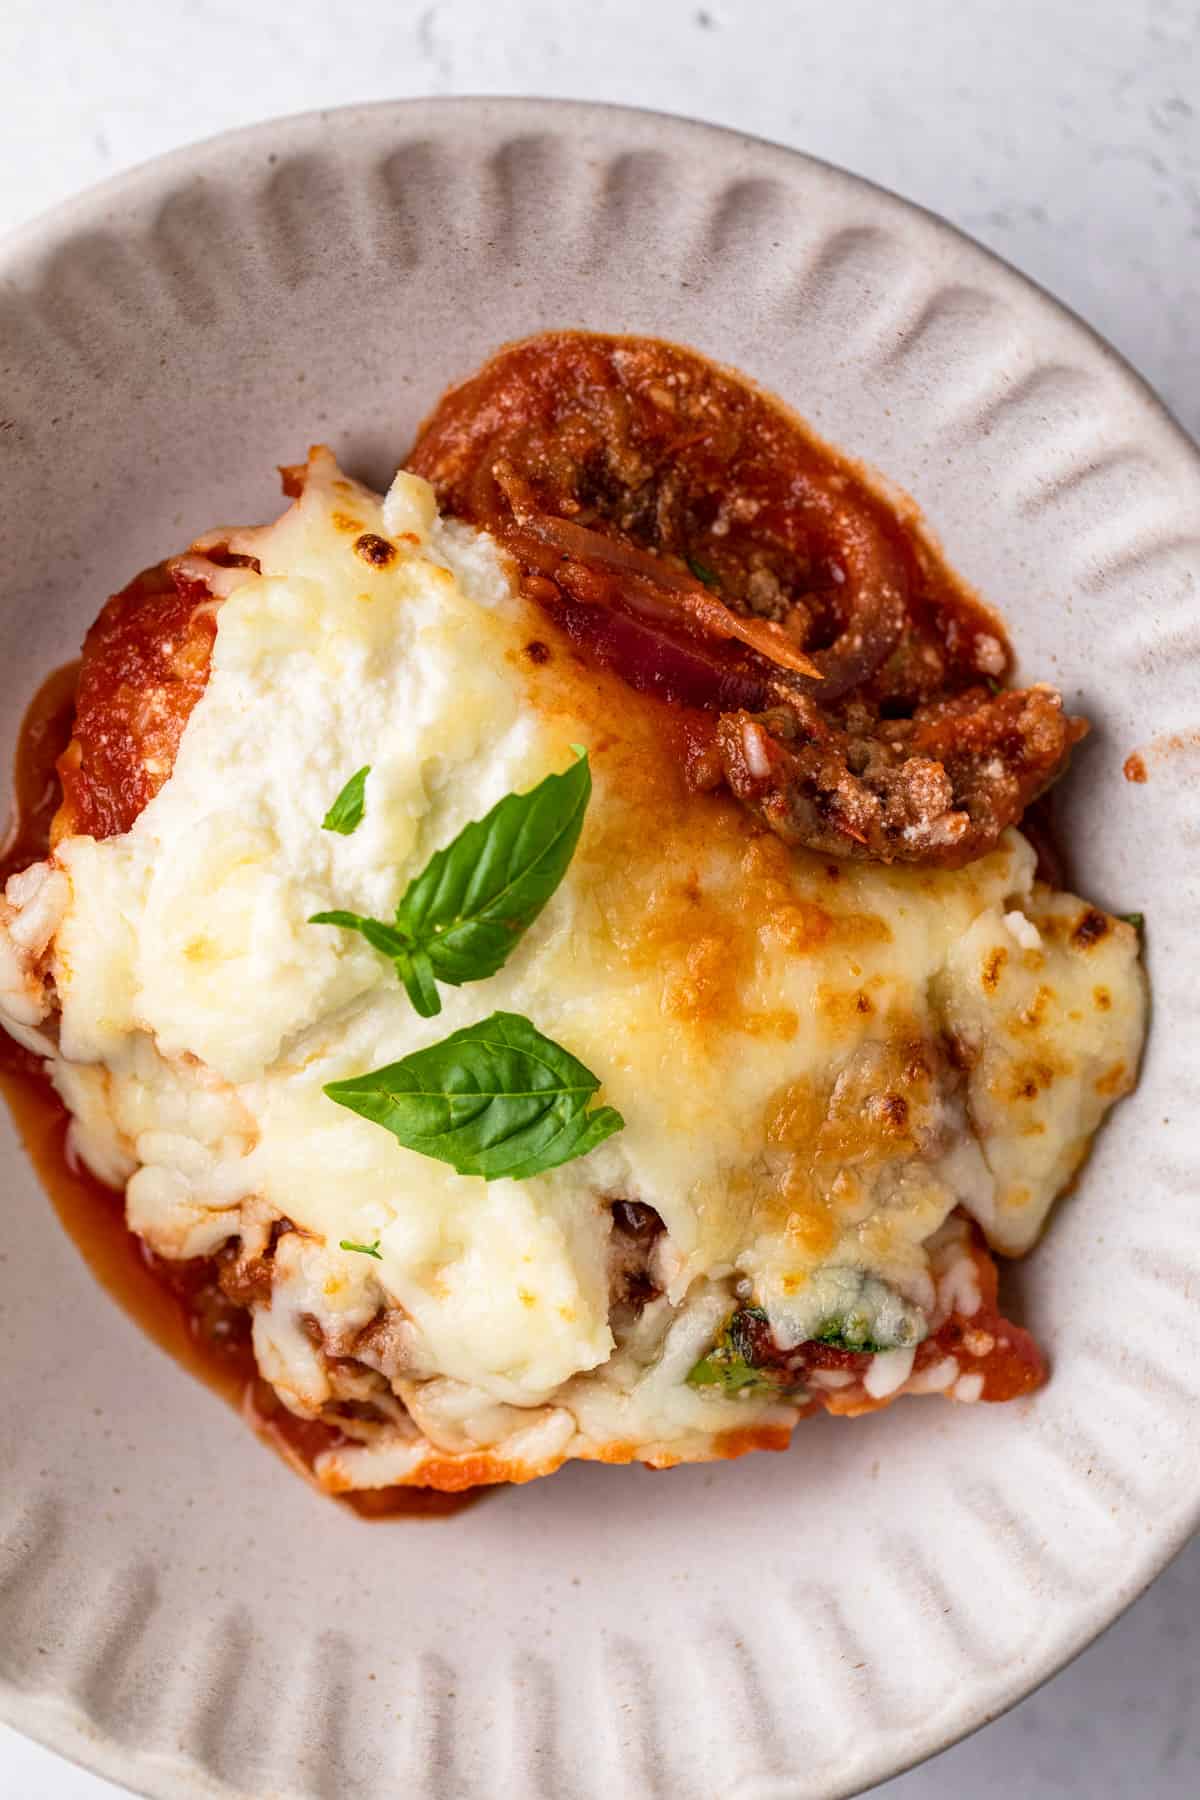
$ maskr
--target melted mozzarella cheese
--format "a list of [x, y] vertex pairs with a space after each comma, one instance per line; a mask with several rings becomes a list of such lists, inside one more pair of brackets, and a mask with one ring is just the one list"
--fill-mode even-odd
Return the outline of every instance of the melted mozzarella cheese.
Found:
[[[1067, 927], [1087, 909], [1034, 883], [1034, 855], [1019, 834], [957, 873], [837, 863], [786, 849], [726, 796], [690, 792], [663, 713], [606, 673], [584, 668], [547, 618], [523, 601], [487, 537], [437, 520], [426, 484], [402, 475], [385, 502], [343, 479], [327, 453], [314, 457], [303, 496], [273, 528], [219, 537], [262, 565], [225, 570], [210, 681], [184, 732], [173, 774], [124, 837], [64, 839], [55, 852], [59, 919], [48, 952], [61, 1018], [55, 1078], [74, 1115], [77, 1147], [107, 1181], [127, 1181], [129, 1223], [165, 1256], [194, 1256], [286, 1216], [272, 1304], [255, 1318], [262, 1367], [298, 1411], [318, 1410], [329, 1390], [302, 1323], [315, 1316], [331, 1342], [348, 1343], [384, 1308], [403, 1310], [410, 1366], [437, 1393], [405, 1387], [410, 1414], [435, 1418], [449, 1443], [490, 1441], [555, 1396], [538, 1441], [598, 1432], [640, 1443], [690, 1442], [737, 1405], [686, 1387], [686, 1375], [729, 1311], [734, 1281], [748, 1284], [786, 1346], [850, 1311], [898, 1346], [916, 1341], [935, 1299], [926, 1245], [956, 1205], [965, 1204], [1003, 1248], [1028, 1245], [1109, 1104], [1133, 1079], [1144, 1024], [1135, 933], [1114, 921], [1085, 945]], [[322, 1084], [396, 1060], [499, 1008], [524, 1013], [594, 1070], [627, 1126], [588, 1157], [524, 1183], [463, 1178], [327, 1099]], [[588, 747], [596, 786], [580, 846], [561, 888], [501, 971], [484, 985], [445, 989], [439, 1018], [418, 1018], [387, 963], [357, 935], [306, 922], [335, 906], [385, 918], [432, 853], [502, 797], [569, 765], [573, 743]], [[609, 1202], [619, 1197], [653, 1205], [669, 1231], [671, 1281], [652, 1358], [613, 1344], [607, 1281]], [[350, 837], [321, 830], [322, 816], [350, 774], [366, 763], [365, 819]], [[364, 530], [390, 536], [398, 554], [381, 569], [353, 549]], [[903, 1347], [874, 1379], [902, 1381]], [[378, 1258], [340, 1247], [378, 1242]]]

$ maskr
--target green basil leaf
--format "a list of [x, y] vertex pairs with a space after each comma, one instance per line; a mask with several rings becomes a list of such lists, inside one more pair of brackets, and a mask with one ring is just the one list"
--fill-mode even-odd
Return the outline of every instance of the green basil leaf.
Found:
[[384, 1068], [328, 1084], [324, 1091], [331, 1099], [390, 1131], [405, 1147], [450, 1164], [460, 1173], [491, 1179], [525, 1179], [585, 1154], [624, 1126], [623, 1118], [610, 1106], [587, 1110], [600, 1081], [563, 1047], [543, 1035], [522, 1015], [500, 1012]]
[[1140, 933], [1144, 930], [1145, 918], [1142, 912], [1133, 912], [1125, 915], [1117, 915], [1119, 919], [1129, 924]]
[[334, 801], [322, 821], [322, 829], [345, 835], [351, 835], [361, 822], [365, 811], [365, 784], [371, 765], [366, 765], [352, 775]]
[[451, 843], [434, 854], [425, 870], [411, 882], [397, 909], [396, 922], [411, 946], [426, 953], [434, 977], [453, 986], [488, 978], [501, 968], [521, 935], [533, 923], [562, 880], [578, 842], [591, 791], [591, 775], [585, 754], [566, 773], [549, 776], [527, 793], [507, 795], [481, 819], [468, 824]]
[[394, 925], [342, 910], [317, 913], [308, 920], [356, 930], [392, 961], [417, 1013], [428, 1018], [442, 1011], [436, 981], [456, 986], [493, 976], [560, 883], [576, 849], [591, 791], [590, 771], [584, 749], [573, 745], [579, 760], [564, 774], [549, 776], [528, 793], [507, 795], [482, 819], [468, 824], [449, 845], [435, 853], [423, 872], [411, 882], [398, 907]]
[[378, 1260], [382, 1260], [382, 1254], [379, 1246], [380, 1240], [376, 1239], [372, 1245], [346, 1240], [339, 1240], [339, 1248], [344, 1251], [360, 1253], [369, 1256]]
[[397, 970], [414, 1008], [420, 1016], [428, 1018], [440, 1013], [442, 1006], [429, 957], [424, 951], [419, 950], [396, 960]]
[[720, 579], [714, 570], [698, 558], [690, 555], [686, 559], [689, 570], [702, 584], [711, 589], [720, 589]]

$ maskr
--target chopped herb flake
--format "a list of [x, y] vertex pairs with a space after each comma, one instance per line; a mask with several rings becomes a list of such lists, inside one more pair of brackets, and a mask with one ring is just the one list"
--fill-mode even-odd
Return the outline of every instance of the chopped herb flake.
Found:
[[322, 829], [348, 836], [354, 832], [362, 821], [365, 810], [365, 784], [371, 765], [365, 765], [351, 776], [327, 812], [322, 823]]
[[877, 1343], [859, 1329], [862, 1321], [843, 1321], [830, 1323], [814, 1334], [812, 1341], [858, 1354], [879, 1354], [889, 1347]]

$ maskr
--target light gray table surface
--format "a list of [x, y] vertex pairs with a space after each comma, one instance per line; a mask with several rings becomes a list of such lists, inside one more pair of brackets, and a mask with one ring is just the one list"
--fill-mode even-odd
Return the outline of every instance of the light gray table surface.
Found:
[[[702, 0], [171, 0], [0, 0], [0, 233], [107, 175], [190, 140], [281, 113], [360, 100], [445, 93], [525, 93], [619, 101], [699, 116], [791, 144], [862, 173], [951, 218], [1061, 297], [1119, 346], [1194, 433], [1200, 431], [1200, 0]], [[1015, 1711], [935, 1761], [875, 1790], [894, 1800], [1055, 1800], [1061, 1796], [1193, 1800], [1200, 1791], [1200, 1541], [1196, 1541], [1097, 1646]], [[0, 1800], [111, 1800], [119, 1791], [0, 1727]]]

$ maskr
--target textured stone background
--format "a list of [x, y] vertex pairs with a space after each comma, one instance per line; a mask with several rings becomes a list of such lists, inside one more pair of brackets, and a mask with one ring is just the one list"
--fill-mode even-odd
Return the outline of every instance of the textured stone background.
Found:
[[[792, 144], [860, 172], [951, 218], [1073, 306], [1145, 373], [1187, 428], [1200, 433], [1200, 4], [1192, 0], [669, 0], [120, 0], [0, 0], [0, 233], [95, 181], [173, 146], [275, 114], [374, 98], [447, 93], [524, 93], [619, 101], [692, 114]], [[890, 1800], [1192, 1799], [1200, 1790], [1200, 1542], [1196, 1543], [1096, 1647], [1010, 1715], [934, 1762], [876, 1790]], [[0, 1728], [0, 1795], [5, 1800], [109, 1800], [118, 1792]]]

